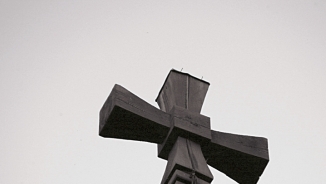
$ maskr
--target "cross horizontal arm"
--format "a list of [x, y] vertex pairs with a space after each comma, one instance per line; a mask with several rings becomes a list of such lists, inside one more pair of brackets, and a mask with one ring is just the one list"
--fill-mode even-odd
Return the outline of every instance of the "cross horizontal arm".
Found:
[[256, 184], [264, 170], [269, 160], [267, 138], [249, 136], [239, 135], [215, 131], [211, 130], [212, 138], [211, 143], [207, 146], [203, 148], [203, 153], [207, 159], [207, 164], [220, 171], [239, 183], [244, 184]]
[[153, 143], [162, 143], [167, 135], [170, 128], [170, 115], [156, 108], [143, 100], [126, 89], [121, 86], [116, 84], [112, 90], [108, 98], [104, 104], [100, 112], [100, 120], [99, 135], [103, 137], [125, 139], [130, 140], [145, 141]]

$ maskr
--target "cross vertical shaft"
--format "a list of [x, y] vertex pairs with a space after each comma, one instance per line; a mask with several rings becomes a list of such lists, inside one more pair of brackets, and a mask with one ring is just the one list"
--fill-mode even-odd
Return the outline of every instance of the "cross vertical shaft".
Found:
[[164, 142], [158, 145], [159, 157], [167, 159], [168, 163], [161, 184], [189, 183], [204, 184], [209, 184], [214, 179], [208, 167], [201, 149], [201, 145], [207, 144], [211, 138], [210, 133], [210, 124], [209, 119], [199, 114], [209, 85], [210, 84], [206, 82], [189, 75], [175, 71], [171, 71], [168, 76], [163, 85], [156, 100], [162, 110], [171, 114], [171, 124], [169, 133]]
[[179, 136], [173, 147], [169, 155], [168, 162], [161, 184], [174, 184], [178, 182], [189, 184], [209, 184], [214, 179], [207, 165], [201, 150], [200, 145], [194, 142]]

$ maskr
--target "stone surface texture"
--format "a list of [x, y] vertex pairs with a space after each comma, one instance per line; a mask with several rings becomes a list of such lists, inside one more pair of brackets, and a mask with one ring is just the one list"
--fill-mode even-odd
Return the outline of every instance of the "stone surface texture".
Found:
[[201, 114], [200, 113], [209, 85], [209, 83], [185, 73], [180, 72], [175, 70], [171, 70], [160, 91], [156, 101], [161, 109], [158, 109], [143, 100], [118, 84], [114, 86], [108, 98], [100, 111], [99, 135], [106, 138], [115, 138], [149, 142], [158, 144], [158, 157], [169, 161], [160, 184], [209, 184], [214, 179], [207, 165], [207, 164], [222, 172], [237, 182], [243, 184], [253, 184], [257, 183], [269, 161], [268, 145], [267, 138], [232, 134], [211, 130], [210, 122], [210, 118]]

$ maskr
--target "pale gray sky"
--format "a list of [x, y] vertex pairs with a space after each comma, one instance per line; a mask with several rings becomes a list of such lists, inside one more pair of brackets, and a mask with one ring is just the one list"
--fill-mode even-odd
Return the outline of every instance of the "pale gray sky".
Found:
[[[122, 0], [84, 1], [28, 1], [0, 0], [0, 124], [0, 183], [9, 184], [32, 183], [49, 184], [130, 183], [147, 184], [160, 183], [167, 161], [158, 158], [156, 144], [102, 138], [98, 136], [99, 111], [115, 83], [123, 86], [156, 107], [155, 99], [170, 69], [182, 70], [211, 83], [201, 113], [210, 117], [213, 130], [246, 135], [263, 136], [269, 139], [270, 161], [258, 184], [285, 183], [289, 184], [324, 183], [326, 179], [326, 94], [326, 1], [317, 0], [243, 1], [221, 0], [209, 1], [126, 1]], [[213, 184], [234, 184], [235, 182], [211, 167], [214, 177]]]

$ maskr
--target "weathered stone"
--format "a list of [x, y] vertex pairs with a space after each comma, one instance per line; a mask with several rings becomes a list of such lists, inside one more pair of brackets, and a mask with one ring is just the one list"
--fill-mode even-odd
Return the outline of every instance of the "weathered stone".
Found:
[[[214, 179], [207, 165], [204, 157], [202, 153], [200, 145], [183, 137], [179, 136], [176, 141], [169, 155], [168, 162], [165, 173], [162, 180], [161, 184], [166, 184], [170, 183], [170, 179], [172, 181], [177, 179], [182, 180], [187, 180], [187, 179], [191, 180], [200, 179], [210, 183]], [[177, 170], [182, 171], [188, 175], [182, 175], [178, 176], [175, 172]]]
[[209, 184], [214, 179], [208, 168], [207, 164], [224, 173], [237, 182], [243, 184], [253, 184], [257, 183], [269, 160], [267, 138], [247, 136], [225, 133], [211, 130], [210, 125], [210, 118], [200, 114], [201, 109], [209, 84], [209, 83], [182, 72], [171, 70], [156, 100], [162, 110], [158, 109], [149, 104], [119, 85], [115, 85], [100, 112], [100, 122], [99, 133], [102, 137], [126, 139], [131, 140], [145, 141], [158, 144], [158, 157], [169, 160], [161, 184]]
[[153, 143], [162, 143], [164, 140], [169, 130], [170, 122], [170, 115], [164, 112], [149, 104], [119, 85], [115, 85], [110, 94], [108, 98], [104, 104], [100, 112], [100, 130], [99, 135], [103, 137], [112, 138], [116, 138], [132, 140], [145, 141]]
[[207, 159], [207, 163], [214, 168], [224, 173], [231, 178], [239, 183], [244, 184], [255, 184], [258, 180], [267, 165], [269, 160], [267, 138], [248, 136], [238, 135], [220, 132], [212, 130], [212, 138], [211, 143], [207, 146], [203, 148], [203, 153]]
[[208, 144], [211, 140], [210, 118], [202, 115], [198, 113], [195, 113], [181, 107], [174, 106], [170, 112], [171, 116], [171, 121], [170, 130], [166, 138], [162, 144], [158, 144], [158, 155], [160, 158], [167, 159], [169, 153], [177, 138], [180, 136], [196, 142], [203, 146]]
[[166, 79], [162, 87], [156, 100], [161, 110], [165, 112], [169, 112], [174, 106], [179, 106], [194, 112], [200, 113], [203, 104], [209, 85], [209, 83], [205, 81], [192, 76], [186, 73], [183, 73], [175, 70], [171, 70]]

